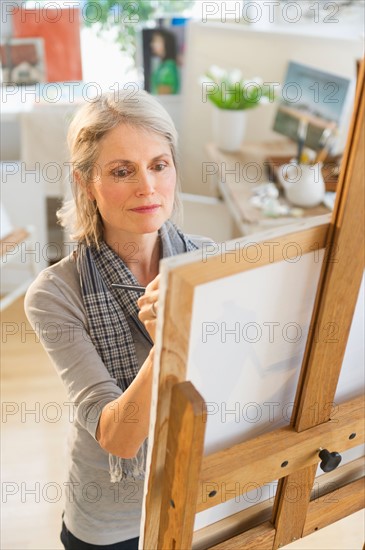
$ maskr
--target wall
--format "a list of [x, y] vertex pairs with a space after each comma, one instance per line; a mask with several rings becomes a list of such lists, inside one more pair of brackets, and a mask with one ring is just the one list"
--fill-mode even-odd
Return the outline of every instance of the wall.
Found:
[[[240, 23], [211, 23], [191, 22], [188, 26], [185, 85], [183, 92], [183, 125], [181, 134], [182, 170], [183, 191], [208, 195], [214, 193], [210, 183], [203, 184], [201, 176], [202, 162], [210, 160], [204, 150], [204, 144], [211, 140], [211, 124], [212, 104], [202, 102], [199, 79], [212, 64], [227, 68], [240, 68], [246, 78], [261, 76], [266, 82], [283, 82], [288, 60], [293, 60], [348, 77], [354, 77], [356, 73], [356, 60], [363, 56], [363, 40], [358, 32], [354, 32], [352, 36], [334, 36], [310, 32], [307, 27], [286, 28], [279, 26], [268, 29], [260, 29]], [[255, 142], [271, 139], [276, 139], [280, 136], [274, 133], [271, 128], [277, 107], [273, 104], [254, 109], [247, 113], [247, 140]]]

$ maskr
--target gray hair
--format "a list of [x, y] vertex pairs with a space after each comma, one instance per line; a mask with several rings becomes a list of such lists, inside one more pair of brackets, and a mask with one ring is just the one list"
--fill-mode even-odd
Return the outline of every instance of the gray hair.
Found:
[[122, 123], [141, 128], [158, 134], [164, 138], [169, 144], [177, 175], [177, 184], [175, 194], [173, 213], [174, 218], [180, 215], [181, 205], [178, 193], [179, 186], [177, 150], [177, 133], [171, 117], [157, 100], [147, 92], [140, 90], [132, 92], [123, 90], [117, 92], [105, 93], [79, 108], [70, 125], [67, 139], [70, 152], [71, 170], [70, 179], [73, 195], [73, 199], [66, 201], [57, 213], [59, 223], [70, 232], [70, 237], [77, 241], [85, 241], [87, 245], [93, 244], [98, 245], [103, 233], [102, 220], [95, 201], [91, 201], [88, 197], [88, 188], [90, 184], [98, 155], [100, 141], [106, 133]]

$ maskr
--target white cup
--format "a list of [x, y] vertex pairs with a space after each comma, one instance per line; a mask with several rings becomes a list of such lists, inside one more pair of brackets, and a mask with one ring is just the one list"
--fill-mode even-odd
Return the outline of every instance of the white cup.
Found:
[[285, 192], [286, 197], [292, 204], [303, 207], [312, 207], [316, 206], [322, 202], [325, 194], [325, 186], [322, 174], [322, 163], [311, 165], [297, 164], [295, 161], [290, 163], [280, 166], [278, 172], [278, 178]]

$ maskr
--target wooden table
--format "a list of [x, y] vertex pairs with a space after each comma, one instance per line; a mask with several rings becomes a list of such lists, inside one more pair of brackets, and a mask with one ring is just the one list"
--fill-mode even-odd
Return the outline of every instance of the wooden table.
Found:
[[[295, 144], [288, 140], [279, 140], [274, 142], [250, 143], [245, 143], [238, 152], [230, 153], [222, 151], [213, 143], [206, 144], [206, 150], [210, 159], [217, 164], [217, 185], [221, 196], [226, 203], [237, 226], [237, 234], [246, 235], [262, 231], [269, 228], [296, 223], [306, 217], [329, 214], [330, 210], [322, 204], [315, 207], [302, 209], [303, 214], [300, 218], [288, 215], [276, 217], [265, 216], [262, 211], [251, 204], [250, 200], [253, 195], [253, 189], [260, 184], [269, 181], [267, 173], [268, 163], [266, 159], [271, 156], [280, 155], [295, 155], [296, 149]], [[280, 198], [280, 204], [292, 206], [281, 193]]]

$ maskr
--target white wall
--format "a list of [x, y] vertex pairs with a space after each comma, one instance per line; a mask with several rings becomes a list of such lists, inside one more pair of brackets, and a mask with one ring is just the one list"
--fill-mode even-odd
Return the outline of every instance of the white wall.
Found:
[[31, 259], [35, 265], [35, 269], [38, 273], [43, 269], [48, 266], [48, 240], [46, 226], [46, 210], [44, 182], [38, 173], [25, 170], [21, 162], [0, 162], [1, 190], [1, 201], [13, 227], [25, 229], [30, 227], [33, 231], [32, 242], [26, 246], [20, 245], [22, 249], [21, 262], [26, 263]]
[[[282, 82], [285, 76], [288, 60], [292, 60], [347, 77], [356, 77], [356, 60], [363, 56], [363, 39], [357, 30], [352, 36], [335, 36], [309, 32], [307, 28], [297, 27], [284, 28], [279, 25], [268, 29], [260, 29], [240, 23], [212, 23], [190, 22], [188, 28], [183, 103], [183, 125], [181, 135], [182, 169], [183, 190], [189, 193], [212, 194], [211, 184], [201, 182], [202, 162], [210, 160], [204, 150], [204, 144], [211, 140], [211, 118], [212, 104], [202, 102], [199, 78], [213, 63], [226, 68], [241, 68], [245, 78], [259, 76], [268, 82]], [[271, 130], [277, 106], [273, 104], [253, 109], [247, 113], [247, 140], [254, 141], [276, 139], [280, 136]]]

